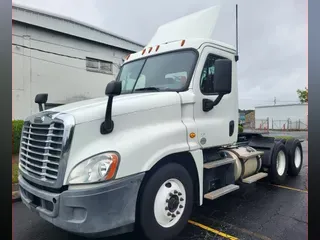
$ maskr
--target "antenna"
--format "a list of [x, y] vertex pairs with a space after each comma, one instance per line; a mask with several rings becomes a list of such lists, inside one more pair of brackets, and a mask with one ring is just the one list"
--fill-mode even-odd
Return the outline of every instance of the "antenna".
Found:
[[237, 62], [239, 60], [238, 45], [238, 4], [236, 4], [236, 50], [235, 61]]

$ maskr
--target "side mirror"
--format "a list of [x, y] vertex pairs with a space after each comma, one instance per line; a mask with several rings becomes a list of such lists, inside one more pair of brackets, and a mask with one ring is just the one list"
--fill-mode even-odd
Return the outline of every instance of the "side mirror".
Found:
[[47, 93], [43, 93], [41, 94], [37, 94], [35, 98], [35, 104], [36, 102], [39, 106], [39, 110], [40, 112], [44, 110], [43, 106], [41, 105], [44, 104], [47, 102], [48, 98], [48, 94]]
[[112, 81], [110, 82], [109, 82], [105, 90], [105, 93], [108, 97], [108, 101], [106, 109], [105, 117], [105, 121], [101, 123], [100, 130], [101, 134], [107, 134], [112, 132], [114, 127], [114, 123], [112, 120], [112, 109], [113, 97], [121, 94], [122, 84], [122, 82], [120, 81]]
[[209, 99], [203, 99], [203, 112], [207, 112], [214, 108], [221, 100], [225, 94], [227, 94], [231, 93], [232, 85], [232, 61], [228, 59], [219, 59], [215, 61], [214, 85], [214, 90], [217, 94], [218, 92], [218, 97], [213, 101]]
[[109, 82], [105, 90], [105, 94], [108, 96], [113, 96], [120, 95], [121, 93], [122, 86], [122, 82], [120, 81], [112, 81], [110, 82]]
[[231, 93], [232, 79], [232, 61], [228, 59], [219, 59], [215, 61], [215, 74], [214, 89], [219, 95], [223, 95]]

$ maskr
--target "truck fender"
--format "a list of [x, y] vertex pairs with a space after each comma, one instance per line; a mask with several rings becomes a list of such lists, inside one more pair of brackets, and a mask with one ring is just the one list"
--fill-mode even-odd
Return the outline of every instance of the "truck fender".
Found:
[[189, 151], [192, 156], [195, 163], [197, 169], [198, 177], [199, 181], [198, 181], [199, 199], [199, 205], [200, 207], [203, 203], [203, 151], [199, 149], [197, 150]]
[[165, 157], [161, 158], [157, 161], [156, 160], [153, 166], [152, 166], [146, 171], [147, 173], [142, 181], [144, 182], [148, 181], [148, 178], [153, 175], [151, 174], [155, 171], [160, 167], [166, 164], [171, 162], [175, 162], [182, 165], [186, 168], [193, 179], [194, 185], [195, 202], [200, 206], [203, 204], [203, 154], [202, 150], [197, 150], [187, 151], [183, 151], [167, 155]]

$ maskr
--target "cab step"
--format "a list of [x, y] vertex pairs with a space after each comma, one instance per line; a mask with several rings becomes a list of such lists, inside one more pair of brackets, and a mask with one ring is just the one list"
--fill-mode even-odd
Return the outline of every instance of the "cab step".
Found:
[[205, 163], [204, 166], [205, 169], [210, 169], [218, 167], [225, 165], [230, 164], [235, 162], [235, 159], [231, 158], [226, 158], [224, 159], [218, 160], [210, 162]]
[[268, 173], [260, 172], [256, 174], [242, 180], [243, 184], [244, 183], [250, 184], [255, 182], [259, 180], [268, 176]]
[[208, 193], [204, 195], [205, 200], [206, 199], [213, 200], [218, 198], [229, 193], [239, 189], [239, 186], [237, 185], [231, 184], [216, 190]]

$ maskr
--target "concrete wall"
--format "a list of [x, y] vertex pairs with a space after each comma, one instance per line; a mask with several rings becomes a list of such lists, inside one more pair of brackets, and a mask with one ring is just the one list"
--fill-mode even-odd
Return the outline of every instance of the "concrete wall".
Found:
[[308, 104], [293, 104], [291, 105], [280, 105], [260, 107], [255, 107], [255, 125], [258, 129], [261, 124], [265, 127], [267, 127], [267, 119], [269, 119], [269, 129], [307, 129], [307, 116]]
[[[34, 113], [38, 112], [38, 106], [33, 102], [37, 93], [49, 93], [48, 102], [59, 103], [67, 103], [80, 100], [104, 96], [104, 91], [108, 82], [115, 79], [118, 72], [118, 67], [122, 62], [122, 58], [129, 54], [129, 51], [114, 48], [110, 46], [99, 44], [78, 38], [32, 26], [21, 23], [13, 22], [13, 43], [12, 47], [13, 57], [13, 84], [12, 88], [13, 102], [13, 119], [22, 119]], [[113, 62], [112, 74], [92, 72], [86, 70], [86, 57]], [[71, 56], [77, 58], [72, 58], [56, 55], [35, 50], [31, 50], [26, 47], [44, 50], [45, 51]], [[22, 46], [15, 46], [14, 43]]]

